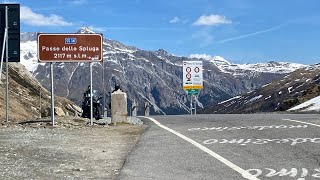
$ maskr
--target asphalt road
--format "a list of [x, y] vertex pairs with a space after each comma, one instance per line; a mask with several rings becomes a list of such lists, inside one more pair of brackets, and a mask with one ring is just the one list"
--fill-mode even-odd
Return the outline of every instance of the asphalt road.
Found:
[[311, 115], [303, 114], [252, 114], [248, 115], [211, 115], [177, 116], [156, 116], [149, 118], [143, 118], [145, 123], [150, 126], [144, 134], [135, 148], [129, 155], [123, 168], [120, 174], [119, 179], [192, 179], [210, 179], [223, 180], [246, 179], [284, 179], [299, 180], [320, 179], [320, 114], [315, 114]]

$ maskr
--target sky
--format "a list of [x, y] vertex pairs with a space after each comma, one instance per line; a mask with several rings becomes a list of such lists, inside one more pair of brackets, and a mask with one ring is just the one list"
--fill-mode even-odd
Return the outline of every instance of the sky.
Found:
[[233, 63], [252, 63], [274, 61], [282, 61], [306, 64], [320, 63], [320, 0], [314, 0], [53, 0], [23, 0], [19, 1], [3, 1], [3, 3], [20, 3], [21, 32], [68, 33], [74, 33], [84, 26], [90, 27], [94, 32], [103, 33], [104, 38], [116, 40], [128, 45], [135, 46], [144, 50], [153, 50], [164, 49], [172, 54], [187, 57], [193, 54], [212, 56], [221, 56]]

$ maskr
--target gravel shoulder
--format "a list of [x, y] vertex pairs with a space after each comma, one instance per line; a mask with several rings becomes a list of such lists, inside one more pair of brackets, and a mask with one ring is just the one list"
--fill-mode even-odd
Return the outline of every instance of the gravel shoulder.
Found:
[[57, 119], [57, 125], [52, 127], [48, 119], [43, 119], [35, 121], [25, 122], [21, 124], [4, 124], [0, 125], [0, 179], [116, 179], [124, 163], [127, 156], [133, 148], [146, 128], [146, 125], [136, 125], [122, 124], [109, 126], [102, 122], [97, 122], [92, 126], [87, 125], [87, 120], [80, 118], [72, 118], [61, 118]]

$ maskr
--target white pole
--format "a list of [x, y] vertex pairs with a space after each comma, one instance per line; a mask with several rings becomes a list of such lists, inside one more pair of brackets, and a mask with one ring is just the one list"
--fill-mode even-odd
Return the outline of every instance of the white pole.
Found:
[[[9, 107], [8, 100], [8, 88], [9, 84], [8, 79], [8, 54], [9, 56], [8, 49], [8, 33], [6, 37], [6, 43], [7, 41], [6, 46], [6, 122], [10, 121], [9, 120], [8, 107]], [[6, 29], [8, 32], [8, 6], [6, 6], [6, 11], [5, 9], [6, 16], [5, 14], [6, 19], [5, 17], [6, 21]]]
[[54, 127], [55, 123], [54, 110], [54, 91], [53, 76], [53, 64], [54, 63], [50, 62], [50, 66], [51, 74], [50, 72], [51, 76], [51, 116], [52, 124]]
[[191, 97], [190, 104], [190, 109], [191, 115], [194, 113], [192, 112], [193, 110], [193, 106], [192, 102], [193, 104], [192, 99], [192, 95], [189, 97]]
[[104, 65], [105, 67], [104, 60], [101, 61], [103, 61], [102, 65], [103, 63], [103, 75], [102, 79], [103, 83], [103, 108], [102, 113], [103, 111], [103, 117], [106, 118], [104, 117], [105, 113], [105, 109], [106, 105], [105, 98], [105, 88], [104, 73], [105, 68]]
[[93, 93], [92, 78], [92, 62], [90, 62], [90, 125], [93, 125], [93, 99], [92, 95], [93, 97]]
[[41, 109], [42, 111], [41, 102], [42, 104], [41, 99], [41, 95], [42, 97], [41, 91], [41, 87], [39, 87], [39, 113], [40, 111], [39, 116], [40, 120], [42, 118], [41, 115]]
[[197, 105], [197, 101], [196, 103], [197, 96], [194, 95], [194, 106], [195, 112], [194, 113], [196, 116], [197, 112], [196, 113], [197, 109], [196, 111]]

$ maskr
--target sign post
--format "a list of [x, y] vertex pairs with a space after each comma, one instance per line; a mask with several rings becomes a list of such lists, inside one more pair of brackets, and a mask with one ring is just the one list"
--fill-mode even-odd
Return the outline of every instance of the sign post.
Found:
[[53, 67], [52, 62], [90, 62], [90, 96], [91, 100], [90, 121], [90, 125], [94, 124], [93, 123], [92, 94], [92, 62], [99, 62], [103, 61], [103, 49], [102, 45], [103, 39], [101, 34], [49, 34], [39, 33], [38, 36], [38, 62], [44, 63], [46, 62], [50, 62], [51, 70], [51, 95], [52, 101], [51, 105], [52, 119], [52, 123], [54, 126], [54, 103]]
[[3, 42], [1, 58], [0, 67], [0, 80], [1, 82], [1, 77], [3, 64], [4, 60], [4, 51], [5, 49], [6, 63], [6, 122], [10, 121], [9, 120], [9, 114], [8, 107], [9, 109], [8, 98], [9, 98], [8, 91], [9, 82], [8, 79], [8, 62], [20, 62], [20, 5], [18, 4], [0, 4], [0, 37], [3, 38]]
[[187, 95], [191, 97], [190, 104], [190, 112], [192, 116], [194, 110], [194, 114], [196, 114], [196, 100], [199, 94], [201, 89], [203, 89], [203, 76], [202, 65], [202, 61], [183, 61], [183, 89], [186, 91]]
[[92, 63], [90, 63], [90, 125], [93, 125], [93, 98], [92, 94], [93, 96], [93, 92], [92, 83], [93, 85], [92, 80]]
[[53, 64], [54, 63], [50, 62], [50, 71], [51, 87], [51, 118], [52, 124], [54, 127], [55, 123], [54, 110], [54, 91], [53, 76]]

